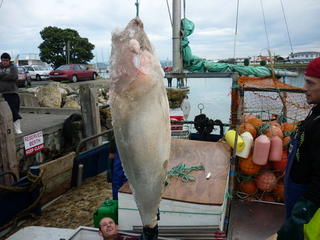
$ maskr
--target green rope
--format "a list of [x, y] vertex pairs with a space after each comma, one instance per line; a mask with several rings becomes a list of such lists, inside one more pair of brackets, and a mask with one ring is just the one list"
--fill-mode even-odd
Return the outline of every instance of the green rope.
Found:
[[189, 175], [190, 172], [193, 171], [199, 170], [203, 170], [205, 169], [203, 165], [200, 165], [187, 168], [185, 163], [180, 163], [167, 172], [167, 174], [166, 185], [171, 183], [169, 179], [172, 177], [179, 178], [180, 178], [185, 182], [195, 181], [195, 177]]
[[136, 5], [136, 16], [138, 19], [139, 15], [139, 0], [136, 0], [135, 7]]

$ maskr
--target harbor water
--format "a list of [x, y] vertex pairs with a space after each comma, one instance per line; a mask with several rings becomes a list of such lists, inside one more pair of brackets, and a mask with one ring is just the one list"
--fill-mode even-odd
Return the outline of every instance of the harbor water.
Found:
[[[220, 119], [224, 123], [229, 123], [230, 118], [231, 102], [231, 94], [232, 78], [188, 78], [186, 84], [189, 88], [189, 92], [188, 96], [191, 106], [191, 110], [189, 115], [188, 120], [193, 120], [196, 115], [200, 114], [200, 110], [198, 108], [198, 104], [203, 104], [204, 108], [202, 111], [202, 113], [206, 114], [208, 118], [213, 120]], [[303, 87], [304, 81], [304, 73], [300, 71], [298, 77], [289, 77], [281, 78], [281, 81], [293, 86], [299, 87]], [[179, 109], [171, 109], [171, 115], [182, 115], [182, 111]], [[176, 79], [173, 79], [172, 82], [173, 87], [176, 87]], [[168, 80], [164, 79], [165, 86], [167, 86], [167, 81]]]

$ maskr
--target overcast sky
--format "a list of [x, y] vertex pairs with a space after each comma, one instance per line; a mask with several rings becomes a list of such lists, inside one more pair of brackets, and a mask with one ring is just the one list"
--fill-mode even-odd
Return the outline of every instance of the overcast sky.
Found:
[[[39, 53], [38, 45], [42, 42], [39, 32], [48, 26], [55, 26], [61, 28], [72, 28], [96, 46], [93, 52], [95, 56], [94, 62], [108, 61], [111, 45], [111, 31], [118, 27], [123, 28], [136, 15], [135, 0], [26, 0], [0, 0], [0, 52], [6, 51], [14, 55], [28, 53]], [[209, 59], [217, 59], [233, 57], [234, 38], [237, 0], [186, 0], [186, 17], [195, 23], [195, 30], [189, 39], [191, 48], [194, 55]], [[280, 55], [286, 57], [291, 51], [280, 0], [240, 0], [238, 31], [236, 47], [236, 57], [244, 57], [261, 55], [267, 55], [266, 47], [268, 47], [260, 1], [263, 3], [268, 36], [272, 54]], [[294, 52], [303, 51], [320, 51], [320, 29], [319, 24], [320, 0], [282, 0], [284, 7]], [[161, 60], [172, 59], [171, 25], [167, 7], [166, 0], [140, 0], [140, 17], [144, 23], [145, 29]], [[168, 0], [171, 11], [172, 5], [172, 0]]]

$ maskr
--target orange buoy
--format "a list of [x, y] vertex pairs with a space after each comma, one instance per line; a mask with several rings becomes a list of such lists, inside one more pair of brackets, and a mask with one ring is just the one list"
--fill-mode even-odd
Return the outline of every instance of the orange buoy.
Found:
[[289, 146], [291, 139], [291, 137], [289, 136], [287, 136], [283, 138], [283, 149], [287, 149]]
[[276, 187], [277, 179], [274, 173], [270, 172], [266, 172], [259, 174], [256, 178], [256, 183], [258, 188], [263, 191], [269, 192], [273, 190]]
[[270, 140], [270, 147], [269, 160], [272, 161], [281, 161], [283, 149], [283, 143], [280, 137], [278, 136], [272, 136]]
[[283, 183], [279, 183], [275, 188], [274, 191], [274, 195], [277, 201], [279, 201], [283, 202], [284, 200], [284, 185]]
[[287, 164], [288, 158], [288, 152], [289, 151], [285, 150], [283, 151], [282, 152], [282, 156], [281, 161], [276, 162], [272, 162], [273, 169], [278, 170], [276, 171], [283, 172], [285, 169]]
[[271, 146], [270, 139], [265, 135], [263, 134], [261, 135], [255, 139], [254, 143], [253, 158], [253, 162], [258, 165], [265, 165], [267, 162], [269, 154], [270, 148], [270, 144]]
[[265, 134], [270, 138], [273, 136], [280, 136], [278, 137], [283, 138], [283, 133], [281, 129], [282, 128], [278, 126], [275, 124], [272, 125], [272, 123], [269, 128], [267, 130]]
[[250, 123], [248, 123], [244, 122], [246, 123], [241, 123], [239, 127], [239, 133], [241, 134], [247, 131], [247, 132], [251, 132], [250, 133], [253, 137], [254, 138], [255, 138], [257, 134], [257, 130], [256, 130], [255, 126], [254, 126]]
[[257, 187], [255, 181], [251, 180], [247, 181], [244, 181], [240, 183], [239, 187], [241, 191], [241, 192], [251, 195], [251, 194], [255, 194], [257, 191]]
[[239, 167], [243, 173], [250, 175], [256, 174], [256, 173], [260, 171], [261, 167], [261, 166], [254, 164], [252, 160], [252, 154], [247, 158], [240, 158]]

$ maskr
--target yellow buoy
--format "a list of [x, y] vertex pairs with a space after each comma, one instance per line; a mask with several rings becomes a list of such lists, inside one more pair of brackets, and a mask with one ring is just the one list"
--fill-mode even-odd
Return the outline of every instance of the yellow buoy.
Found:
[[242, 137], [236, 134], [236, 131], [234, 130], [228, 130], [225, 135], [225, 138], [228, 144], [233, 148], [234, 148], [234, 145], [236, 137], [237, 136], [237, 146], [236, 150], [237, 152], [241, 152], [244, 149], [245, 145], [244, 141]]

